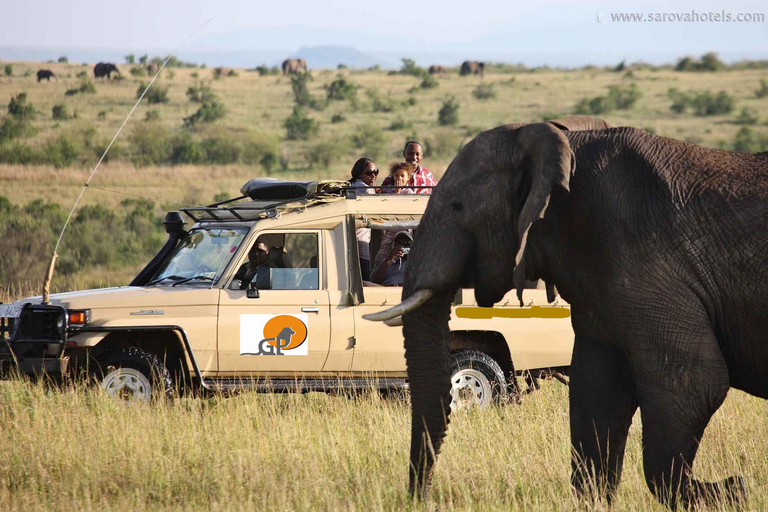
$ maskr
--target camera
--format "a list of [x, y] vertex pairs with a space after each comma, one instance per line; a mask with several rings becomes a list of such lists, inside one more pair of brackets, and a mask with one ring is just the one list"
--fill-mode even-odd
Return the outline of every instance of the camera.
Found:
[[404, 256], [408, 255], [410, 251], [410, 247], [403, 247], [402, 250], [403, 256]]

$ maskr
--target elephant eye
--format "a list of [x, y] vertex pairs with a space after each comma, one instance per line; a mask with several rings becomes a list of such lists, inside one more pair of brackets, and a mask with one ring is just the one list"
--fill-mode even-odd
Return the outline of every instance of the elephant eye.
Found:
[[451, 209], [454, 211], [459, 212], [463, 210], [463, 204], [459, 201], [454, 199], [451, 203]]

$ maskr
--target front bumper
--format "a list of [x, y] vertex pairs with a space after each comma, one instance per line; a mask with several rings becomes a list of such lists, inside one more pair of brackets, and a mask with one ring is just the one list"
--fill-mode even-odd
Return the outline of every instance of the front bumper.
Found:
[[62, 307], [58, 306], [27, 303], [22, 305], [0, 305], [0, 367], [4, 370], [16, 369], [21, 374], [32, 375], [46, 373], [62, 373], [66, 371], [67, 359], [63, 356], [67, 338], [67, 311]]

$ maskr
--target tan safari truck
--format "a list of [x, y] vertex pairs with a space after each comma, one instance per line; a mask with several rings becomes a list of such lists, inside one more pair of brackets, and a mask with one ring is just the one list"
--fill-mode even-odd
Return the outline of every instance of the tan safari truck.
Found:
[[[209, 206], [181, 210], [192, 221], [186, 225], [179, 211], [166, 216], [167, 244], [128, 286], [54, 294], [46, 305], [37, 297], [0, 305], [0, 362], [25, 374], [86, 373], [97, 380], [108, 394], [145, 400], [181, 389], [201, 387], [207, 390], [318, 390], [371, 387], [388, 389], [408, 387], [401, 328], [363, 319], [363, 315], [385, 309], [400, 302], [402, 288], [362, 281], [356, 229], [371, 229], [370, 251], [373, 259], [387, 230], [416, 229], [430, 196], [397, 194], [359, 195], [344, 182], [293, 183], [261, 178], [244, 185], [242, 198]], [[483, 406], [517, 391], [517, 375], [535, 376], [568, 373], [574, 337], [567, 303], [547, 304], [545, 290], [527, 289], [523, 308], [512, 292], [492, 308], [478, 308], [471, 288], [458, 292], [450, 320], [453, 406], [473, 403]]]

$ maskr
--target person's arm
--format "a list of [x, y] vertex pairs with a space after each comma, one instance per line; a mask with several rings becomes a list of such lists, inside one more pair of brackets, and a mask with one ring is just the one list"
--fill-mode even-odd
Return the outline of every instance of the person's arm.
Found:
[[375, 276], [373, 276], [372, 280], [374, 283], [381, 284], [384, 279], [388, 266], [394, 262], [397, 258], [403, 256], [403, 247], [400, 245], [395, 245], [392, 249], [387, 258], [383, 263], [378, 269]]

